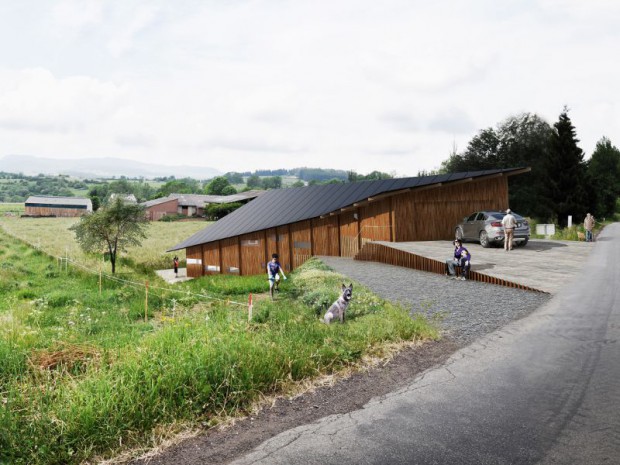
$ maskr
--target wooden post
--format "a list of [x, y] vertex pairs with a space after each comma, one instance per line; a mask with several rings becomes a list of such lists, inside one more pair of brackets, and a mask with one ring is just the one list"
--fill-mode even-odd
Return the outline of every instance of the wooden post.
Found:
[[253, 308], [252, 297], [252, 293], [249, 294], [248, 317], [248, 322], [251, 322], [252, 318]]
[[148, 296], [149, 282], [150, 281], [146, 280], [145, 285], [145, 322], [149, 321], [148, 320]]
[[99, 294], [101, 297], [102, 291], [102, 272], [101, 267], [100, 265], [99, 276]]

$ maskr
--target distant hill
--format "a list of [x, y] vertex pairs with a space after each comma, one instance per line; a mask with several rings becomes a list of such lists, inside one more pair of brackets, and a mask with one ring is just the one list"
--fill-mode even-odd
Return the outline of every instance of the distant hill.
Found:
[[125, 176], [129, 178], [143, 177], [148, 178], [174, 176], [178, 178], [189, 177], [196, 179], [208, 179], [223, 174], [219, 171], [210, 167], [186, 166], [181, 165], [175, 166], [170, 166], [139, 162], [117, 158], [108, 157], [103, 158], [65, 159], [53, 159], [22, 155], [8, 155], [0, 159], [0, 171], [18, 173], [26, 175], [35, 175], [42, 174], [53, 175], [64, 174], [81, 178], [104, 178]]

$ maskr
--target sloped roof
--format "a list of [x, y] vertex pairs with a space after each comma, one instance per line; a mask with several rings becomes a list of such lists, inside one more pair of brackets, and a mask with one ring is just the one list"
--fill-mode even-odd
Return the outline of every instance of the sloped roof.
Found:
[[511, 175], [530, 170], [528, 168], [501, 169], [383, 180], [320, 185], [307, 187], [268, 190], [264, 194], [173, 247], [170, 251], [275, 227], [313, 218], [334, 212], [377, 195], [408, 189], [414, 189], [433, 185], [502, 174]]
[[145, 207], [147, 208], [164, 203], [177, 200], [177, 198], [167, 197], [162, 197], [140, 203], [140, 205]]
[[92, 210], [92, 202], [90, 198], [71, 197], [49, 196], [30, 196], [25, 203], [26, 206], [39, 205], [48, 205], [60, 207], [67, 206], [85, 206], [87, 209]]
[[266, 191], [254, 190], [225, 196], [221, 195], [187, 194], [172, 193], [165, 197], [155, 199], [140, 203], [146, 208], [173, 200], [178, 200], [179, 206], [192, 206], [201, 208], [210, 203], [215, 203], [219, 204], [237, 202], [255, 198], [264, 193]]

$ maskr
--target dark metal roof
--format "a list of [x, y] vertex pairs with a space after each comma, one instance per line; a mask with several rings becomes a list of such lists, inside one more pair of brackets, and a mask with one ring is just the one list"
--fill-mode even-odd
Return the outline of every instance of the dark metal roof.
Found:
[[170, 251], [284, 225], [322, 216], [365, 200], [371, 197], [404, 189], [413, 189], [441, 183], [449, 183], [467, 179], [503, 174], [509, 175], [524, 171], [523, 167], [522, 168], [501, 169], [406, 178], [321, 185], [306, 187], [269, 190], [254, 200], [171, 248]]

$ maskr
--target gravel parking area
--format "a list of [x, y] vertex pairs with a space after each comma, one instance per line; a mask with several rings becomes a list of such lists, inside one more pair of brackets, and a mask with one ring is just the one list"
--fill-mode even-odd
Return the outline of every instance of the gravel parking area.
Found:
[[[326, 265], [345, 276], [361, 283], [383, 298], [401, 304], [410, 310], [411, 314], [422, 313], [431, 318], [438, 318], [446, 336], [460, 344], [466, 344], [505, 325], [514, 320], [524, 317], [549, 300], [550, 295], [477, 282], [456, 280], [432, 273], [373, 262], [359, 261], [346, 258], [324, 256], [320, 258]], [[356, 302], [354, 291], [352, 305]]]

